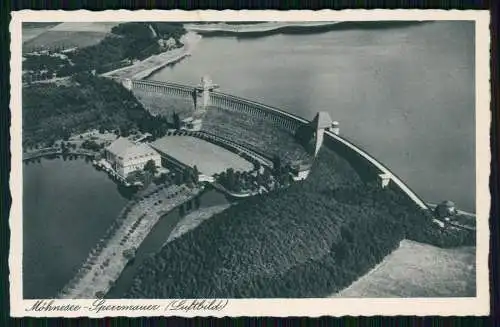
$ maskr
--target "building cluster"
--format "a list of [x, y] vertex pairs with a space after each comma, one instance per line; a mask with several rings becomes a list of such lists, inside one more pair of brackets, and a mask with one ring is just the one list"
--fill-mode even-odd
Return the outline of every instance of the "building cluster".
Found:
[[145, 165], [151, 160], [154, 162], [156, 167], [161, 167], [161, 155], [157, 152], [146, 143], [134, 143], [128, 139], [123, 137], [120, 137], [108, 146], [105, 150], [105, 159], [114, 171], [121, 177], [125, 179], [131, 172], [144, 169]]
[[166, 40], [164, 39], [160, 39], [158, 40], [158, 44], [162, 49], [167, 50], [173, 49], [175, 48], [177, 43], [175, 39], [172, 37], [170, 37], [170, 38]]

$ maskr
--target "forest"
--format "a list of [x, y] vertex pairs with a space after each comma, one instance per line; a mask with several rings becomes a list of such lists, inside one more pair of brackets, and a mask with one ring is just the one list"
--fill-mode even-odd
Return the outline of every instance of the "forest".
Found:
[[[109, 71], [118, 68], [123, 60], [131, 60], [135, 59], [142, 60], [150, 56], [161, 52], [162, 50], [157, 41], [159, 37], [164, 38], [168, 38], [173, 37], [176, 41], [178, 46], [180, 46], [179, 39], [186, 32], [181, 24], [163, 23], [152, 23], [151, 25], [146, 23], [125, 23], [113, 27], [111, 35], [107, 37], [98, 44], [94, 46], [84, 48], [76, 52], [72, 60], [77, 63], [84, 70], [96, 69], [98, 73]], [[155, 31], [157, 36], [155, 37], [152, 32], [150, 25]]]
[[469, 245], [474, 243], [473, 236], [439, 230], [432, 222], [432, 216], [423, 211], [405, 197], [389, 188], [383, 189], [374, 184], [365, 184], [346, 161], [327, 148], [323, 147], [313, 166], [311, 174], [307, 180], [291, 184], [289, 188], [250, 198], [213, 217], [191, 232], [164, 247], [156, 254], [147, 259], [136, 276], [133, 285], [125, 297], [134, 298], [202, 298], [233, 297], [237, 298], [296, 297], [321, 297], [337, 292], [368, 271], [396, 248], [403, 238], [445, 246]]
[[150, 115], [136, 99], [132, 93], [116, 82], [88, 74], [82, 73], [74, 76], [74, 83], [69, 86], [59, 86], [55, 84], [40, 84], [28, 86], [23, 89], [23, 145], [28, 146], [39, 145], [50, 146], [58, 139], [66, 139], [72, 134], [86, 131], [93, 128], [119, 132], [123, 137], [136, 130], [150, 133], [155, 137], [163, 136], [169, 125], [165, 118]]

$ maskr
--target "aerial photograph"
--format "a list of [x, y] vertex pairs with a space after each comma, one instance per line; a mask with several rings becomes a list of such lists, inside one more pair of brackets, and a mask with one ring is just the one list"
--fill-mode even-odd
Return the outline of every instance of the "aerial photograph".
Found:
[[475, 21], [232, 21], [22, 22], [22, 279], [23, 299], [69, 299], [354, 298], [427, 298], [476, 297], [476, 150]]

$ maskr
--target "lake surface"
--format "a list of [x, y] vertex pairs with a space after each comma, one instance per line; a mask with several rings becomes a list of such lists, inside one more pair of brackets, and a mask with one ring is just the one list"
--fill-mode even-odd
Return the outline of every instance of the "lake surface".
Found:
[[24, 298], [53, 298], [76, 273], [92, 248], [105, 233], [106, 229], [118, 215], [127, 201], [119, 192], [116, 185], [104, 172], [98, 171], [89, 163], [82, 159], [73, 160], [53, 159], [41, 159], [40, 163], [23, 164], [23, 288]]
[[340, 30], [310, 35], [288, 35], [278, 34], [259, 38], [205, 37], [198, 43], [191, 56], [172, 67], [167, 67], [152, 75], [150, 79], [191, 84], [198, 84], [202, 75], [209, 74], [221, 91], [259, 101], [310, 119], [319, 111], [328, 111], [333, 120], [339, 121], [341, 134], [363, 148], [389, 167], [425, 200], [435, 202], [450, 198], [465, 210], [475, 211], [475, 139], [474, 22], [441, 21], [397, 28]]

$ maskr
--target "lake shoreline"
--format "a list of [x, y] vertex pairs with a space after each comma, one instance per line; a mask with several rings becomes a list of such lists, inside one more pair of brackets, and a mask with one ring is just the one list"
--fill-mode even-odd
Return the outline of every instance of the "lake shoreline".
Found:
[[278, 34], [318, 34], [336, 30], [340, 31], [344, 30], [361, 29], [380, 29], [403, 28], [423, 23], [415, 21], [403, 21], [397, 22], [393, 21], [369, 23], [371, 22], [342, 21], [334, 22], [318, 22], [260, 22], [253, 24], [231, 24], [223, 23], [193, 24], [185, 24], [186, 30], [193, 31], [206, 37], [229, 36], [234, 36], [241, 38], [263, 37]]
[[146, 79], [156, 72], [167, 66], [176, 64], [185, 58], [190, 56], [193, 49], [196, 44], [201, 38], [201, 36], [192, 32], [187, 32], [181, 39], [183, 46], [179, 48], [169, 50], [149, 57], [141, 61], [134, 63], [134, 64], [101, 74], [101, 76], [106, 77], [124, 79], [137, 79], [135, 80]]

